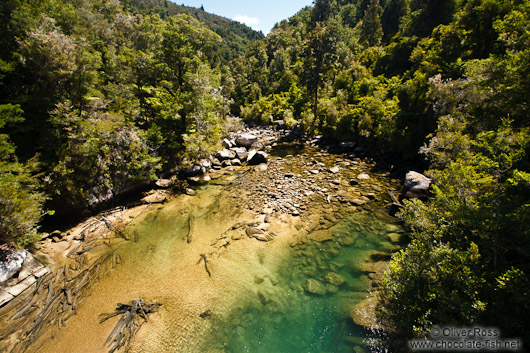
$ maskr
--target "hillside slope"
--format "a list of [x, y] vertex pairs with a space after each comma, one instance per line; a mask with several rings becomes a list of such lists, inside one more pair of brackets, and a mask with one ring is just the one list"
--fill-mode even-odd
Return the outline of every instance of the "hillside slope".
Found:
[[239, 55], [250, 43], [264, 38], [263, 33], [255, 31], [249, 27], [245, 25], [227, 18], [206, 12], [202, 9], [186, 6], [178, 5], [168, 0], [120, 0], [126, 9], [134, 13], [149, 14], [159, 14], [161, 18], [166, 18], [178, 14], [188, 14], [206, 25], [205, 26], [219, 35], [223, 38], [223, 43], [218, 49], [220, 56], [226, 60], [230, 60]]

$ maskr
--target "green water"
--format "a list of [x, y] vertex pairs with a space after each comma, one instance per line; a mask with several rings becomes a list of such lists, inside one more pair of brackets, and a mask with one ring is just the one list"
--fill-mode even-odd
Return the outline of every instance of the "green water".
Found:
[[[357, 265], [375, 251], [392, 248], [385, 236], [387, 232], [399, 230], [397, 226], [377, 219], [371, 214], [357, 213], [348, 217], [332, 227], [333, 241], [321, 243], [309, 241], [303, 245], [295, 247], [286, 263], [279, 268], [277, 274], [278, 282], [272, 284], [274, 291], [260, 291], [261, 279], [256, 279], [256, 298], [251, 296], [243, 302], [226, 317], [215, 322], [214, 339], [222, 342], [225, 352], [251, 352], [256, 353], [286, 352], [367, 352], [373, 350], [364, 344], [374, 338], [372, 333], [354, 324], [350, 316], [351, 309], [369, 294], [370, 279]], [[315, 279], [326, 285], [327, 294], [323, 295], [310, 294], [303, 289], [306, 279]], [[334, 286], [326, 283], [326, 276], [330, 273], [336, 273], [346, 281], [342, 285]]]

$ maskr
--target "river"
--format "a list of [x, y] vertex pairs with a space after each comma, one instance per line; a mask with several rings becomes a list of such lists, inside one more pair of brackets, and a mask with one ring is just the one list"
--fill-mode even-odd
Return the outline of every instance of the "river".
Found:
[[[351, 317], [352, 310], [377, 287], [388, 254], [399, 249], [396, 239], [407, 235], [397, 221], [386, 215], [388, 203], [385, 190], [397, 191], [400, 185], [374, 162], [349, 155], [335, 155], [302, 145], [280, 146], [273, 148], [267, 168], [241, 167], [197, 189], [197, 196], [181, 195], [143, 214], [126, 228], [131, 240], [116, 242], [112, 248], [121, 259], [121, 264], [92, 286], [76, 314], [60, 329], [49, 327], [37, 352], [108, 352], [104, 342], [119, 318], [99, 322], [100, 314], [112, 312], [117, 304], [139, 298], [163, 304], [157, 312], [151, 315], [132, 340], [129, 352], [332, 352], [371, 351], [366, 342], [375, 339], [371, 331], [355, 324]], [[252, 237], [249, 227], [269, 237], [271, 241], [261, 241]], [[208, 273], [201, 256], [207, 259]]]

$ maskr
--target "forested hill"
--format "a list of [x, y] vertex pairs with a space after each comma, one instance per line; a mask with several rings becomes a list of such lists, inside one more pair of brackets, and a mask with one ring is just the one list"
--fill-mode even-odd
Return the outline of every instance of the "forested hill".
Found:
[[196, 8], [176, 4], [168, 0], [121, 0], [125, 7], [134, 13], [149, 14], [158, 14], [162, 18], [180, 14], [186, 14], [193, 17], [202, 23], [208, 28], [222, 37], [224, 42], [221, 46], [221, 54], [224, 59], [232, 59], [245, 49], [248, 44], [256, 40], [263, 39], [264, 37], [263, 33], [255, 31], [245, 25], [227, 18], [206, 12], [203, 8]]

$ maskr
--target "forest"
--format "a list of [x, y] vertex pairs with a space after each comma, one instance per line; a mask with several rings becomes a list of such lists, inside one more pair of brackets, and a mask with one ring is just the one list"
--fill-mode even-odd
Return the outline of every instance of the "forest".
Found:
[[43, 218], [68, 211], [94, 210], [130, 188], [194, 163], [220, 148], [220, 139], [243, 122], [269, 125], [280, 119], [290, 128], [343, 141], [351, 141], [424, 166], [426, 175], [434, 181], [429, 199], [406, 201], [399, 216], [411, 230], [411, 242], [394, 256], [383, 281], [378, 315], [389, 333], [400, 338], [425, 337], [434, 325], [499, 327], [504, 337], [518, 337], [530, 343], [526, 329], [530, 315], [530, 168], [528, 156], [530, 149], [530, 1], [514, 0], [317, 0], [294, 16], [277, 24], [267, 37], [244, 26], [219, 17], [164, 1], [72, 0], [2, 0], [0, 12], [0, 242], [22, 248], [39, 238], [38, 227]]

